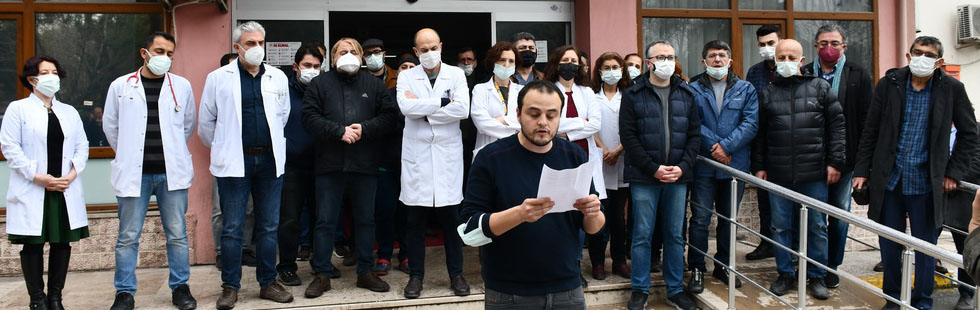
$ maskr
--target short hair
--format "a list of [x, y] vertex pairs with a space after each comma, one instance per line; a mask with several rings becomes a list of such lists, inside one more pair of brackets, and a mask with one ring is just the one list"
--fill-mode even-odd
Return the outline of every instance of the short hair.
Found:
[[324, 57], [315, 44], [311, 42], [308, 42], [303, 44], [298, 48], [294, 58], [294, 63], [298, 63], [302, 62], [302, 60], [306, 55], [310, 55], [318, 59], [322, 64]]
[[263, 26], [257, 22], [253, 21], [249, 21], [239, 25], [233, 30], [232, 35], [232, 43], [240, 43], [240, 40], [243, 33], [248, 32], [260, 32], [265, 37], [266, 32]]
[[909, 49], [909, 53], [911, 54], [912, 49], [916, 44], [924, 46], [932, 46], [938, 48], [938, 54], [939, 58], [942, 58], [944, 54], [944, 49], [942, 43], [938, 38], [931, 36], [920, 36], [915, 38], [912, 44]]
[[494, 66], [500, 59], [504, 51], [510, 51], [514, 53], [515, 61], [515, 66], [517, 67], [521, 66], [521, 60], [519, 56], [519, 53], [516, 47], [513, 43], [505, 41], [499, 41], [488, 50], [485, 59], [484, 63], [486, 68], [493, 71]]
[[824, 33], [836, 32], [840, 33], [842, 39], [842, 43], [846, 42], [846, 32], [843, 27], [837, 24], [825, 24], [818, 28], [814, 37], [814, 44], [818, 41], [819, 36]]
[[[558, 81], [559, 76], [558, 71], [561, 59], [566, 52], [571, 51], [575, 52], [577, 58], [581, 58], [581, 52], [571, 45], [565, 45], [559, 47], [552, 51], [546, 64], [544, 72], [544, 79], [553, 83]], [[574, 78], [575, 84], [586, 86], [590, 85], [588, 76], [585, 72], [585, 66], [579, 62], [579, 69]]]
[[624, 61], [629, 58], [632, 57], [638, 57], [642, 60], [644, 57], [641, 56], [637, 53], [630, 53], [628, 54], [627, 54], [623, 57]]
[[174, 36], [169, 33], [161, 31], [155, 31], [147, 36], [144, 43], [144, 48], [149, 49], [157, 37], [161, 37], [168, 41], [172, 43], [176, 46], [176, 42]]
[[519, 32], [512, 35], [512, 39], [511, 42], [516, 44], [517, 41], [524, 40], [536, 41], [534, 35], [528, 32]]
[[357, 40], [352, 38], [344, 37], [335, 42], [330, 51], [331, 60], [336, 53], [341, 43], [345, 42], [351, 44], [354, 49], [359, 57], [363, 55], [363, 51], [361, 46]]
[[756, 32], [757, 37], [760, 37], [768, 35], [772, 33], [776, 33], [778, 37], [781, 33], [779, 26], [780, 25], [772, 24], [765, 24], [767, 25], [762, 25]]
[[457, 49], [455, 55], [459, 56], [459, 55], [464, 53], [467, 52], [473, 52], [475, 55], [475, 51], [472, 47], [468, 46], [467, 46]]
[[23, 86], [32, 92], [34, 91], [33, 87], [28, 80], [28, 77], [36, 76], [40, 73], [39, 66], [44, 61], [54, 64], [57, 71], [57, 75], [61, 78], [65, 77], [66, 74], [59, 62], [51, 56], [38, 55], [40, 56], [33, 56], [25, 62], [20, 77], [20, 81]]
[[646, 58], [652, 57], [650, 54], [650, 49], [654, 46], [659, 44], [663, 44], [668, 46], [676, 50], [676, 49], [673, 44], [667, 41], [663, 40], [659, 40], [657, 41], [651, 42], [651, 43], [647, 45], [644, 52], [645, 52]]
[[523, 106], [525, 96], [530, 90], [534, 90], [546, 94], [546, 95], [557, 94], [561, 101], [560, 109], [563, 109], [565, 104], [565, 97], [555, 83], [543, 80], [538, 80], [536, 79], [525, 85], [518, 94], [517, 103], [517, 110], [520, 114]]
[[729, 58], [733, 57], [732, 56], [732, 49], [728, 43], [721, 40], [714, 40], [706, 43], [703, 48], [702, 53], [702, 59], [705, 59], [709, 50], [712, 49], [721, 49], [726, 50]]
[[614, 52], [607, 52], [600, 55], [597, 59], [592, 69], [593, 71], [593, 90], [597, 92], [601, 91], [602, 84], [604, 83], [601, 78], [601, 70], [602, 64], [609, 60], [615, 60], [620, 66], [622, 76], [619, 82], [616, 83], [617, 89], [624, 92], [630, 85], [629, 75], [625, 63], [624, 58], [620, 57], [618, 53]]
[[220, 66], [224, 66], [229, 64], [232, 60], [237, 58], [239, 55], [236, 53], [229, 53], [222, 56], [219, 62]]

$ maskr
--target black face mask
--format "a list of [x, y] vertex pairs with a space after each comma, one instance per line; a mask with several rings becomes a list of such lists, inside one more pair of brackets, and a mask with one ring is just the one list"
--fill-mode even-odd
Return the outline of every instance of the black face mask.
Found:
[[521, 62], [523, 67], [528, 67], [532, 66], [535, 62], [537, 57], [537, 55], [535, 51], [526, 50], [520, 52]]
[[558, 73], [561, 78], [565, 80], [571, 80], [576, 77], [579, 70], [579, 65], [572, 63], [564, 63], [559, 65]]

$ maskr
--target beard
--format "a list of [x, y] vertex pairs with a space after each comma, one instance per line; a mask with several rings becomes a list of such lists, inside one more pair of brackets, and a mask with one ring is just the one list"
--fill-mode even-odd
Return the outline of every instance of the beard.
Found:
[[533, 130], [527, 130], [522, 125], [521, 133], [525, 138], [533, 144], [537, 146], [542, 146], [540, 147], [546, 146], [553, 141], [556, 135], [549, 130], [546, 137], [541, 137], [536, 133], [537, 129]]

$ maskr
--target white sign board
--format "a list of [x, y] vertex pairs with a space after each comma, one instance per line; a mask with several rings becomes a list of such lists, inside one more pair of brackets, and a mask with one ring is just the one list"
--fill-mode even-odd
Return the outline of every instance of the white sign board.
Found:
[[548, 45], [547, 41], [543, 40], [536, 40], [535, 42], [537, 53], [536, 63], [546, 63], [548, 60]]
[[285, 66], [293, 64], [295, 54], [301, 45], [301, 42], [266, 42], [266, 63], [275, 66]]

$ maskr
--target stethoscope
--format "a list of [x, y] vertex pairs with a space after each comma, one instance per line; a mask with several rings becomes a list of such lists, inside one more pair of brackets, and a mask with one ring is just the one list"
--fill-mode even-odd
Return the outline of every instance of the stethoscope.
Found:
[[[181, 111], [181, 106], [178, 104], [174, 89], [172, 84], [172, 80], [169, 76], [169, 72], [166, 72], [165, 75], [169, 85], [175, 105], [174, 109], [176, 113]], [[140, 72], [142, 71], [143, 67], [138, 70], [132, 75], [127, 78], [126, 83], [129, 83], [131, 79], [136, 78], [136, 82], [137, 84], [133, 84], [134, 90], [140, 82], [141, 78]]]

